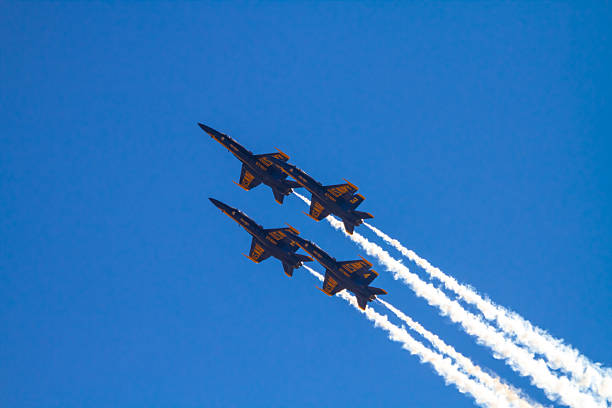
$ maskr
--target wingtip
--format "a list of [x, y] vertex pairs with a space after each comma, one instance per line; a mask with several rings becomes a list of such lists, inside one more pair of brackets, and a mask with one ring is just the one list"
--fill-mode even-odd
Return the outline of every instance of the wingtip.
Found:
[[246, 257], [248, 259], [254, 262], [255, 263], [260, 263], [251, 257], [243, 253], [241, 254]]
[[373, 264], [363, 257], [364, 256], [359, 255], [360, 258], [370, 267], [374, 266], [373, 265]]
[[309, 217], [317, 222], [321, 220], [318, 220], [308, 213], [307, 213], [303, 211], [302, 212]]
[[278, 148], [276, 147], [274, 147], [276, 151], [277, 150], [280, 153], [288, 160], [290, 157], [290, 156]]
[[246, 191], [250, 191], [244, 187], [244, 186], [240, 184], [235, 182], [236, 181], [231, 181], [235, 184], [241, 188]]
[[297, 235], [301, 234], [300, 233], [296, 228], [291, 225], [287, 223], [284, 224], [287, 225], [291, 230], [291, 231]]
[[323, 289], [315, 285], [316, 288], [328, 296], [333, 296], [331, 295], [323, 290]]
[[348, 179], [343, 178], [343, 180], [357, 191], [358, 189], [359, 188], [352, 183], [347, 180]]

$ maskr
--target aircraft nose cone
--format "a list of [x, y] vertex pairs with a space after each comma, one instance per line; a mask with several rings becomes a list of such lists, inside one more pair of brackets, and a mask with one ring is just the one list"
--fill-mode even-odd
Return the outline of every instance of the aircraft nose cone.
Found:
[[222, 203], [219, 201], [213, 198], [209, 198], [209, 199], [215, 206], [220, 207], [222, 206]]
[[199, 122], [198, 123], [199, 127], [203, 130], [207, 132], [208, 132], [212, 129], [211, 128]]

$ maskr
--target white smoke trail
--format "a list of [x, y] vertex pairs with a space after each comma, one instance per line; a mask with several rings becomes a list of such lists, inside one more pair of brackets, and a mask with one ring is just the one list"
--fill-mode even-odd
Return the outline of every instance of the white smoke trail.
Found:
[[545, 356], [550, 367], [554, 369], [560, 369], [571, 375], [573, 380], [584, 389], [589, 389], [612, 403], [612, 370], [603, 368], [592, 362], [572, 347], [553, 337], [544, 330], [536, 327], [516, 313], [508, 310], [483, 297], [470, 287], [459, 283], [456, 279], [443, 273], [439, 268], [433, 266], [426, 260], [420, 257], [413, 251], [406, 248], [397, 240], [392, 238], [374, 226], [363, 223], [378, 236], [405, 256], [422, 268], [432, 277], [442, 282], [446, 288], [454, 292], [468, 303], [476, 306], [487, 320], [496, 321], [498, 326], [506, 333], [515, 337], [516, 341], [524, 345], [534, 352]]
[[[401, 343], [403, 348], [420, 358], [421, 362], [431, 364], [436, 372], [438, 374], [444, 378], [445, 382], [454, 384], [458, 390], [462, 393], [471, 395], [479, 405], [492, 408], [511, 407], [511, 405], [491, 390], [478, 382], [471, 379], [465, 374], [459, 371], [456, 365], [449, 359], [444, 357], [428, 348], [408, 334], [406, 330], [391, 323], [386, 316], [378, 313], [371, 307], [367, 307], [365, 311], [359, 308], [355, 297], [349, 294], [344, 290], [336, 295], [347, 301], [357, 310], [365, 315], [367, 319], [373, 322], [375, 326], [387, 331], [389, 338], [393, 341]], [[323, 276], [316, 271], [305, 265], [302, 266], [321, 281], [323, 281]]]
[[520, 391], [509, 385], [502, 382], [499, 378], [484, 371], [461, 353], [457, 352], [454, 348], [446, 343], [436, 335], [430, 332], [417, 322], [412, 319], [401, 311], [382, 299], [378, 298], [377, 300], [404, 322], [408, 324], [411, 329], [420, 334], [425, 338], [439, 351], [454, 359], [462, 370], [468, 374], [473, 376], [481, 383], [498, 394], [502, 395], [512, 406], [524, 408], [531, 407], [543, 407], [535, 402], [529, 402], [522, 396]]
[[[554, 401], [558, 400], [566, 405], [577, 408], [596, 407], [606, 407], [596, 399], [593, 395], [581, 393], [576, 384], [564, 376], [559, 377], [552, 373], [543, 360], [535, 358], [533, 354], [511, 342], [493, 327], [485, 323], [477, 316], [467, 311], [457, 302], [448, 298], [443, 292], [429, 283], [423, 281], [399, 261], [395, 259], [379, 246], [371, 242], [356, 232], [351, 235], [346, 233], [341, 222], [332, 216], [328, 216], [326, 220], [336, 229], [342, 232], [350, 239], [364, 249], [368, 254], [376, 257], [379, 263], [392, 273], [395, 279], [404, 281], [417, 295], [427, 300], [429, 304], [438, 307], [444, 315], [448, 315], [452, 321], [460, 324], [468, 334], [478, 338], [480, 342], [493, 350], [495, 358], [504, 358], [508, 365], [520, 374], [531, 378], [532, 384], [544, 391], [549, 399]], [[308, 199], [294, 192], [297, 197], [310, 204]]]

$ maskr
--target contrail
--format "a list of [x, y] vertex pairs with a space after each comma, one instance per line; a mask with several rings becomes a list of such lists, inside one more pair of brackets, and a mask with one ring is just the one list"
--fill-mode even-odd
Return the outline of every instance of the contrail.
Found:
[[[491, 390], [478, 382], [471, 379], [465, 374], [459, 371], [449, 358], [445, 358], [441, 355], [433, 351], [422, 344], [409, 335], [405, 329], [395, 325], [389, 321], [386, 315], [382, 315], [374, 311], [372, 307], [367, 307], [365, 311], [360, 309], [357, 304], [355, 297], [349, 294], [344, 290], [336, 295], [347, 301], [357, 310], [365, 315], [367, 319], [373, 322], [375, 326], [387, 331], [389, 338], [393, 341], [401, 343], [402, 347], [414, 355], [418, 356], [422, 362], [431, 364], [436, 372], [444, 378], [445, 382], [454, 384], [458, 390], [462, 393], [471, 395], [478, 404], [482, 406], [494, 408], [509, 407], [514, 407]], [[321, 274], [307, 266], [302, 266], [321, 281], [324, 279]]]
[[[503, 358], [511, 368], [524, 376], [529, 376], [533, 385], [544, 390], [548, 398], [554, 401], [559, 400], [566, 405], [577, 408], [596, 407], [607, 406], [596, 400], [593, 395], [581, 393], [576, 384], [564, 376], [558, 377], [551, 372], [543, 360], [535, 358], [533, 354], [511, 342], [493, 327], [485, 323], [477, 316], [466, 310], [457, 302], [448, 298], [441, 290], [422, 280], [399, 261], [390, 256], [389, 253], [356, 232], [351, 235], [347, 235], [341, 222], [332, 216], [328, 216], [326, 220], [336, 229], [344, 233], [347, 237], [360, 246], [370, 255], [375, 256], [380, 264], [384, 265], [393, 275], [395, 279], [400, 279], [410, 286], [417, 295], [427, 300], [429, 304], [438, 307], [444, 315], [448, 315], [452, 321], [460, 324], [468, 334], [477, 337], [479, 341], [493, 350], [496, 358]], [[296, 196], [309, 204], [310, 200], [294, 192]]]
[[461, 353], [457, 352], [454, 348], [446, 343], [436, 335], [430, 332], [417, 322], [387, 302], [379, 298], [377, 300], [404, 322], [413, 330], [421, 335], [426, 339], [439, 351], [454, 359], [462, 370], [468, 374], [473, 376], [481, 383], [497, 393], [502, 395], [512, 406], [525, 408], [530, 407], [542, 407], [541, 405], [533, 402], [529, 402], [522, 396], [520, 391], [509, 385], [502, 382], [499, 378], [484, 371]]
[[584, 389], [589, 389], [612, 403], [612, 370], [603, 368], [592, 362], [572, 347], [553, 337], [544, 330], [533, 325], [516, 313], [508, 310], [483, 297], [470, 287], [459, 283], [456, 279], [443, 273], [440, 269], [431, 265], [427, 260], [420, 257], [413, 251], [406, 248], [397, 240], [392, 238], [374, 226], [363, 223], [378, 236], [405, 256], [423, 269], [432, 277], [442, 282], [446, 288], [454, 292], [468, 303], [476, 306], [488, 321], [496, 321], [498, 326], [507, 334], [515, 337], [516, 341], [524, 345], [534, 352], [545, 356], [548, 361], [548, 365], [553, 369], [560, 369], [571, 375], [574, 381]]

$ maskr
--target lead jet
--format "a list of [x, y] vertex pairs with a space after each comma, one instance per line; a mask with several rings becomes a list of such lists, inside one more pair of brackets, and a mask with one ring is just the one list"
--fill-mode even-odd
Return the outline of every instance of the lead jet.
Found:
[[260, 154], [256, 155], [246, 149], [229, 136], [219, 132], [201, 123], [197, 124], [215, 140], [221, 144], [237, 158], [243, 163], [240, 177], [238, 185], [247, 191], [252, 189], [262, 183], [268, 186], [272, 189], [275, 200], [282, 205], [285, 196], [291, 194], [293, 188], [301, 186], [297, 183], [287, 179], [287, 175], [278, 168], [271, 160], [276, 160], [280, 162], [286, 162], [290, 157], [278, 149], [277, 153]]
[[280, 260], [287, 276], [292, 277], [294, 269], [301, 267], [303, 262], [313, 261], [311, 257], [295, 253], [299, 248], [295, 240], [299, 232], [294, 228], [290, 226], [286, 228], [269, 229], [265, 229], [242, 212], [215, 199], [209, 198], [214, 205], [244, 228], [253, 238], [249, 254], [244, 256], [256, 263], [263, 261], [272, 256]]
[[368, 286], [378, 275], [377, 271], [371, 270], [372, 264], [363, 258], [359, 260], [339, 262], [324, 251], [312, 242], [296, 236], [294, 239], [299, 246], [317, 260], [326, 270], [325, 278], [323, 284], [323, 289], [318, 288], [331, 297], [344, 289], [346, 289], [354, 293], [357, 298], [357, 303], [362, 310], [365, 310], [367, 302], [375, 300], [377, 295], [383, 295], [388, 293], [384, 290], [379, 288]]
[[308, 215], [317, 222], [331, 214], [335, 215], [342, 219], [347, 233], [352, 234], [354, 230], [355, 226], [362, 224], [364, 219], [369, 219], [374, 217], [369, 213], [355, 210], [365, 198], [360, 194], [355, 194], [358, 189], [357, 187], [345, 179], [346, 183], [342, 184], [324, 186], [298, 167], [282, 161], [274, 159], [274, 163], [286, 174], [295, 179], [299, 186], [306, 188], [312, 195], [310, 210]]

